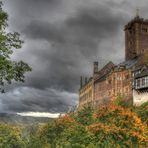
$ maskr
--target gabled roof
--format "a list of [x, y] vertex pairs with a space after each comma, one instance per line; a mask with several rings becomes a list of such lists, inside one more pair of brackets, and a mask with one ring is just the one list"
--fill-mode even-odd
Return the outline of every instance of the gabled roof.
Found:
[[138, 66], [132, 71], [134, 72], [148, 68], [148, 66], [145, 64], [143, 64]]
[[146, 69], [142, 69], [141, 73], [140, 73], [135, 76], [136, 80], [137, 78], [141, 78], [147, 76], [148, 76], [148, 68], [144, 68]]
[[133, 67], [138, 61], [138, 59], [140, 58], [136, 57], [135, 58], [125, 61], [119, 64], [115, 67], [115, 70], [117, 70], [121, 68], [129, 69]]
[[109, 62], [100, 70], [95, 78], [95, 81], [100, 81], [105, 80], [105, 79], [107, 76], [115, 66], [113, 62], [109, 61], [111, 62]]

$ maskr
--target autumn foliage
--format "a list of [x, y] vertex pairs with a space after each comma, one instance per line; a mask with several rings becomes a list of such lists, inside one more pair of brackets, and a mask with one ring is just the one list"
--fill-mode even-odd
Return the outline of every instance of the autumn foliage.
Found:
[[148, 128], [145, 122], [142, 122], [140, 118], [138, 117], [136, 113], [132, 112], [131, 109], [125, 108], [111, 104], [95, 110], [90, 107], [86, 107], [79, 111], [75, 113], [71, 113], [59, 118], [52, 123], [48, 124], [39, 132], [38, 137], [42, 143], [39, 147], [45, 147], [47, 146], [53, 148], [94, 148], [103, 147], [107, 148], [128, 147], [132, 147], [136, 148], [141, 147], [147, 147], [148, 141]]
[[[119, 146], [123, 146], [127, 147], [132, 146], [130, 147], [142, 146], [146, 145], [148, 138], [148, 132], [146, 124], [142, 123], [141, 119], [134, 113], [132, 112], [128, 109], [113, 105], [108, 105], [110, 106], [105, 106], [100, 109], [96, 112], [94, 112], [93, 117], [95, 118], [96, 122], [88, 127], [90, 131], [94, 133], [96, 135], [95, 136], [99, 137], [98, 144], [101, 140], [103, 143], [102, 147], [108, 140], [108, 146], [113, 144], [115, 147]], [[106, 141], [102, 140], [105, 139], [106, 139]]]
[[116, 105], [111, 104], [94, 110], [92, 107], [84, 107], [83, 109], [76, 112], [69, 113], [43, 126], [37, 127], [36, 131], [30, 133], [29, 137], [21, 137], [21, 131], [17, 128], [12, 127], [4, 124], [0, 124], [0, 130], [2, 134], [0, 138], [0, 147], [5, 148], [10, 147], [19, 148], [23, 147], [28, 148], [129, 148], [144, 148], [148, 147], [148, 135], [147, 116], [146, 117], [147, 111], [147, 103], [142, 105], [142, 107], [128, 108], [123, 107]]

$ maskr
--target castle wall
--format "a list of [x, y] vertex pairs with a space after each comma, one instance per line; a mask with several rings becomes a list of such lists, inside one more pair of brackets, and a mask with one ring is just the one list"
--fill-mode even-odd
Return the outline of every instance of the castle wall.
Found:
[[91, 104], [92, 104], [93, 100], [93, 89], [94, 91], [93, 84], [93, 79], [89, 80], [79, 91], [79, 108], [81, 108], [86, 105]]
[[113, 89], [113, 95], [112, 99], [114, 99], [118, 97], [118, 96], [122, 96], [129, 99], [130, 98], [132, 97], [132, 74], [131, 70], [128, 69], [127, 71], [126, 69], [124, 70], [114, 71], [112, 75], [112, 79], [114, 84]]
[[111, 94], [110, 93], [111, 87], [108, 86], [107, 81], [106, 79], [98, 82], [96, 82], [94, 84], [94, 106], [98, 106], [108, 102], [110, 99], [111, 101]]
[[148, 100], [148, 90], [141, 92], [136, 91], [138, 90], [133, 90], [133, 103], [135, 106], [139, 106], [145, 102], [147, 102]]
[[132, 74], [131, 70], [126, 70], [127, 69], [123, 70], [117, 70], [110, 73], [104, 80], [100, 81], [96, 81], [94, 84], [94, 101], [95, 106], [100, 105], [106, 103], [115, 99], [119, 96], [123, 96], [126, 99], [131, 99], [132, 97]]
[[139, 54], [143, 53], [144, 51], [148, 49], [148, 24], [143, 24], [140, 26], [140, 30], [141, 32], [139, 38], [140, 41], [139, 44], [140, 49]]

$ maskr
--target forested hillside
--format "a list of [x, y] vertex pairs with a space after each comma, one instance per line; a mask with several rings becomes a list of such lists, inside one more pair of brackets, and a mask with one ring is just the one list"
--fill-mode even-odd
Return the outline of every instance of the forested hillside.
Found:
[[24, 134], [24, 127], [12, 127], [11, 125], [7, 125], [3, 123], [0, 124], [0, 131], [1, 135], [0, 140], [0, 148], [19, 148], [23, 147], [32, 148], [88, 148], [97, 148], [101, 147], [110, 148], [125, 147], [140, 148], [138, 147], [146, 148], [148, 145], [148, 123], [147, 119], [148, 115], [148, 102], [139, 107], [133, 107], [127, 108], [112, 104], [104, 106], [100, 108], [95, 110], [90, 107], [86, 107], [79, 111], [70, 113], [51, 122], [42, 126], [33, 126], [27, 129], [27, 134]]

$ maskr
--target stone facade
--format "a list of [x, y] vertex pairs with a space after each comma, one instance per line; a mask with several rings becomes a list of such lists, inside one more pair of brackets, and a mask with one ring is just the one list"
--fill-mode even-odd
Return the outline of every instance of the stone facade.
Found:
[[80, 107], [85, 106], [89, 104], [90, 105], [93, 101], [93, 97], [94, 99], [93, 94], [93, 89], [94, 91], [93, 84], [93, 78], [91, 78], [87, 81], [85, 81], [84, 85], [82, 85], [79, 91], [79, 100], [80, 104], [79, 102], [79, 108], [82, 108]]
[[[132, 80], [133, 82], [132, 70], [133, 66], [134, 68], [135, 62], [134, 60], [130, 60], [130, 62], [123, 63], [121, 65], [115, 66], [110, 69], [109, 73], [108, 73], [99, 79], [95, 79], [94, 84], [94, 102], [95, 106], [97, 106], [108, 102], [113, 100], [119, 96], [122, 96], [127, 99], [131, 99], [132, 97]], [[124, 63], [124, 68], [123, 66]], [[126, 66], [128, 65], [129, 67]], [[130, 66], [129, 64], [130, 63]]]
[[111, 62], [110, 62], [104, 66], [98, 73], [94, 79], [94, 103], [93, 101], [94, 106], [97, 106], [103, 104], [109, 100], [110, 100], [111, 94], [111, 92], [110, 92], [112, 88], [112, 83], [107, 83], [109, 82], [108, 78], [110, 77], [108, 77], [110, 73], [113, 69], [115, 65]]
[[[81, 85], [81, 87], [79, 91], [80, 100], [79, 107], [85, 106], [86, 104], [90, 104], [94, 106], [98, 106], [111, 101], [118, 97], [118, 96], [122, 96], [126, 99], [132, 99], [134, 94], [134, 101], [135, 105], [137, 99], [138, 101], [139, 97], [138, 95], [142, 95], [140, 98], [142, 101], [146, 100], [146, 91], [143, 95], [138, 92], [133, 88], [134, 86], [133, 85], [135, 81], [135, 69], [139, 66], [144, 64], [143, 61], [145, 53], [148, 52], [148, 21], [143, 19], [138, 16], [137, 15], [134, 19], [125, 26], [125, 61], [117, 65], [115, 65], [111, 62], [110, 62], [104, 66], [101, 70], [98, 70], [98, 66], [99, 66], [98, 62], [94, 62], [93, 76], [89, 79], [90, 80], [84, 84], [86, 85]], [[147, 62], [148, 64], [148, 59]]]

